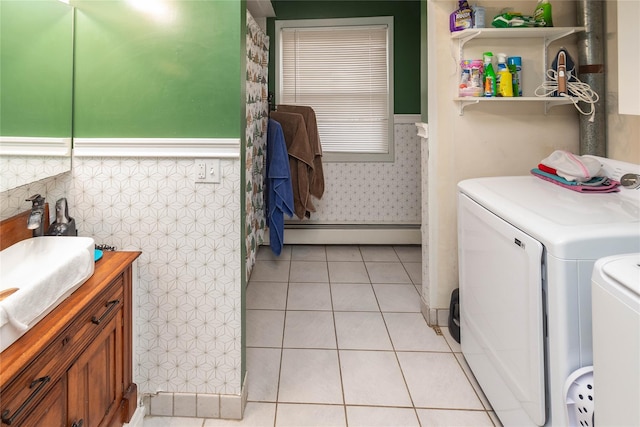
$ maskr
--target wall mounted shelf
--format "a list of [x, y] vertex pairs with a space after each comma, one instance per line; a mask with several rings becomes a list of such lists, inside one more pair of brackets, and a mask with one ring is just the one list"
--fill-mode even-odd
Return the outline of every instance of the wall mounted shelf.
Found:
[[[451, 33], [451, 40], [458, 40], [458, 68], [462, 58], [464, 58], [464, 48], [466, 43], [472, 40], [478, 39], [511, 40], [511, 39], [536, 40], [542, 41], [541, 68], [544, 76], [547, 66], [547, 53], [549, 45], [553, 42], [585, 30], [584, 27], [535, 27], [533, 28], [488, 28], [468, 29]], [[551, 107], [574, 103], [570, 97], [547, 97], [525, 96], [504, 98], [494, 97], [489, 98], [479, 97], [455, 97], [454, 101], [458, 103], [460, 115], [463, 115], [463, 111], [467, 106], [481, 103], [528, 102], [541, 102], [545, 105], [545, 115]]]
[[476, 39], [484, 39], [495, 38], [499, 39], [530, 38], [528, 39], [536, 38], [543, 39], [546, 47], [552, 42], [576, 33], [584, 31], [585, 27], [536, 27], [532, 28], [486, 28], [468, 29], [461, 31], [451, 33], [451, 38], [459, 41], [461, 49], [469, 40]]
[[566, 97], [510, 97], [506, 98], [496, 97], [489, 98], [481, 97], [457, 97], [453, 99], [459, 105], [459, 114], [463, 116], [463, 111], [467, 106], [482, 103], [511, 103], [516, 102], [520, 103], [527, 102], [533, 102], [544, 103], [545, 109], [545, 115], [552, 107], [574, 103], [573, 102], [572, 98]]

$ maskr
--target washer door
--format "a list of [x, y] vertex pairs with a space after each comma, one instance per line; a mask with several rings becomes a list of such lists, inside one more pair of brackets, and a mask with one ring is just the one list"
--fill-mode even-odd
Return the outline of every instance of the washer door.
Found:
[[542, 267], [543, 248], [542, 244], [484, 208], [463, 194], [459, 194], [459, 217], [458, 218], [461, 329], [461, 342], [463, 353], [494, 409], [505, 425], [545, 425], [544, 343]]

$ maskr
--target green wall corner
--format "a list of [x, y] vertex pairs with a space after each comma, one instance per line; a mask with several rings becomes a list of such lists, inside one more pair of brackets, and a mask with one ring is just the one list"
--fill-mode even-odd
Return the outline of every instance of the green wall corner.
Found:
[[241, 97], [243, 81], [241, 42], [243, 35], [241, 15], [243, 2], [227, 0], [177, 1], [164, 3], [165, 10], [140, 10], [123, 1], [100, 1], [80, 0], [74, 3], [77, 9], [75, 49], [74, 137], [210, 138], [239, 137], [243, 131], [239, 112], [244, 101]]
[[[346, 18], [380, 16], [394, 16], [394, 114], [419, 114], [421, 106], [420, 91], [421, 4], [420, 0], [392, 1], [388, 0], [372, 1], [359, 1], [349, 0], [343, 1], [321, 0], [293, 1], [289, 0], [271, 0], [277, 18], [267, 18], [267, 33], [274, 41], [274, 20]], [[275, 76], [274, 53], [273, 49], [276, 44], [271, 42], [269, 64], [269, 76]], [[269, 79], [269, 90], [273, 92], [275, 88], [274, 78]]]

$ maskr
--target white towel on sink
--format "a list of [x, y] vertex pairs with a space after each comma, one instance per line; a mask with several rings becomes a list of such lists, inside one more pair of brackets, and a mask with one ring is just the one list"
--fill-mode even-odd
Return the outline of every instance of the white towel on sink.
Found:
[[39, 272], [23, 272], [23, 274], [30, 274], [34, 280], [30, 286], [23, 286], [19, 277], [7, 281], [15, 283], [3, 283], [3, 288], [16, 287], [20, 289], [0, 303], [0, 327], [7, 323], [11, 323], [15, 328], [22, 332], [29, 328], [31, 323], [45, 312], [61, 302], [57, 301], [67, 293], [71, 292], [90, 277], [93, 273], [94, 269], [93, 255], [87, 249], [78, 249], [75, 254], [70, 254], [65, 264], [69, 264], [69, 269], [59, 269], [57, 273], [49, 277], [37, 277]]

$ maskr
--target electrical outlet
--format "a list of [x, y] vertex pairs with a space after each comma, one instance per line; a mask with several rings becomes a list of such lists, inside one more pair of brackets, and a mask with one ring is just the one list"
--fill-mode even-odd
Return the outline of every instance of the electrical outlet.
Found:
[[201, 181], [206, 179], [206, 164], [204, 161], [200, 160], [201, 161], [196, 161], [196, 172], [197, 180]]
[[220, 173], [220, 159], [195, 159], [195, 183], [219, 183], [221, 178]]

